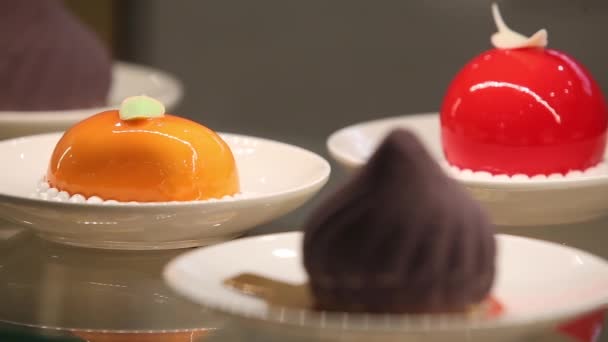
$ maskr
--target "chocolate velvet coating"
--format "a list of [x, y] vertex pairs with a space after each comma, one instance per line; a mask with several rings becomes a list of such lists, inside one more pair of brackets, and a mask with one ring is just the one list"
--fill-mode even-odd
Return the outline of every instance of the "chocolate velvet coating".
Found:
[[22, 111], [45, 110], [62, 110], [102, 106], [106, 104], [111, 81], [111, 59], [108, 52], [93, 32], [89, 30], [57, 0], [2, 0], [0, 4], [0, 73], [3, 78], [0, 84], [0, 110], [17, 110]]
[[413, 134], [403, 130], [395, 130], [387, 137], [368, 162], [348, 183], [327, 199], [311, 216], [305, 227], [303, 250], [305, 268], [309, 275], [310, 286], [318, 309], [334, 311], [384, 313], [429, 313], [464, 312], [487, 297], [493, 283], [495, 271], [495, 244], [493, 227], [481, 208], [457, 182], [447, 177]]

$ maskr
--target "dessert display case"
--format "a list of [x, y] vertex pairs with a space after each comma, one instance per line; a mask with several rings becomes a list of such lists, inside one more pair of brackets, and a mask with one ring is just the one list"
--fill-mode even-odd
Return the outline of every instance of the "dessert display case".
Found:
[[151, 1], [68, 3], [87, 12], [87, 22], [103, 22], [101, 41], [57, 0], [26, 0], [0, 14], [2, 25], [25, 34], [20, 41], [4, 29], [7, 57], [0, 66], [10, 80], [0, 98], [0, 273], [0, 341], [200, 341], [484, 341], [603, 342], [608, 306], [608, 176], [607, 155], [608, 107], [603, 93], [606, 71], [587, 51], [585, 38], [595, 35], [608, 8], [561, 3], [544, 6], [501, 1], [505, 19], [496, 4], [429, 2], [369, 5], [357, 0], [343, 4], [241, 4]]

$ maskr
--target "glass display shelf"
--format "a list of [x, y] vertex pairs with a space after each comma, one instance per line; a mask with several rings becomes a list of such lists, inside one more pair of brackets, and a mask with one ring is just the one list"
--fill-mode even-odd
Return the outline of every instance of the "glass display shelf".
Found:
[[[0, 232], [0, 335], [1, 341], [86, 341], [97, 342], [120, 341], [269, 341], [269, 337], [256, 335], [256, 331], [249, 331], [233, 322], [224, 321], [197, 305], [189, 302], [175, 294], [164, 282], [161, 275], [164, 264], [186, 250], [152, 251], [139, 252], [86, 249], [65, 246], [45, 241], [25, 230], [4, 224]], [[499, 232], [543, 239], [584, 249], [608, 259], [608, 218], [597, 221], [573, 225], [538, 227], [499, 228]], [[599, 341], [607, 340], [605, 333]]]

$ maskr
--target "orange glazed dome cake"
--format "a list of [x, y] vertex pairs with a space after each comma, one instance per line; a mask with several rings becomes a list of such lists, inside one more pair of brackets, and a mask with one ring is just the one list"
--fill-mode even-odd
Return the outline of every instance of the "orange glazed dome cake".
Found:
[[69, 129], [61, 138], [54, 149], [46, 176], [38, 191], [42, 198], [78, 202], [99, 202], [106, 201], [129, 202], [162, 202], [207, 200], [236, 195], [239, 191], [239, 182], [235, 159], [229, 146], [218, 134], [206, 127], [190, 120], [167, 114], [161, 102], [145, 96], [137, 96], [125, 99], [119, 110], [105, 111], [82, 121]]

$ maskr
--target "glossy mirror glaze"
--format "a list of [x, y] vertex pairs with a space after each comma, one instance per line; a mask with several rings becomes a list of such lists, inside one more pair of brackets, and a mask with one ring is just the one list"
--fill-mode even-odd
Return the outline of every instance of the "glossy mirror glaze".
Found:
[[107, 111], [94, 116], [79, 123], [66, 132], [54, 150], [48, 170], [47, 179], [50, 185], [70, 194], [80, 194], [86, 197], [97, 196], [105, 200], [152, 202], [202, 200], [232, 195], [239, 191], [239, 183], [234, 157], [228, 145], [213, 131], [201, 125], [183, 118], [170, 115], [151, 119], [121, 120], [117, 111]]
[[607, 112], [605, 100], [598, 85], [587, 70], [573, 58], [556, 50], [537, 48], [511, 50], [493, 49], [476, 57], [463, 68], [450, 85], [441, 108], [442, 145], [447, 159], [451, 164], [460, 168], [499, 174], [525, 174], [529, 175], [559, 173], [566, 173], [571, 170], [583, 170], [597, 164], [602, 160], [606, 144]]

